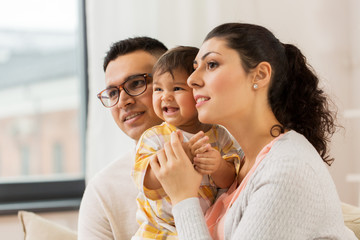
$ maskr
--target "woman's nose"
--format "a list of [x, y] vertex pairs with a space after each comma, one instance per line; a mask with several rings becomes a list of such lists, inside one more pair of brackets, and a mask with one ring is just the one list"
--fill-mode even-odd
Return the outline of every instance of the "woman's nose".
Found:
[[202, 82], [199, 75], [196, 71], [196, 70], [188, 77], [187, 82], [188, 86], [192, 88], [196, 88], [201, 86], [202, 84]]

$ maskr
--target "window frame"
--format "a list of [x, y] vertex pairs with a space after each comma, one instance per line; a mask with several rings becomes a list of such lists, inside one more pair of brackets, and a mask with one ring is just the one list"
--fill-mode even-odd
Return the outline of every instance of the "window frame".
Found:
[[86, 11], [85, 0], [77, 0], [79, 8], [79, 39], [81, 48], [79, 56], [80, 56], [79, 62], [81, 67], [79, 72], [80, 82], [80, 88], [83, 89], [80, 96], [80, 123], [80, 137], [81, 141], [80, 146], [81, 158], [83, 177], [68, 179], [70, 178], [41, 181], [29, 181], [23, 182], [17, 181], [4, 183], [0, 183], [0, 215], [8, 215], [15, 214], [20, 210], [39, 212], [59, 211], [68, 210], [78, 210], [79, 208], [83, 193], [85, 189], [85, 168], [86, 150], [85, 146], [86, 138], [88, 103], [88, 94], [89, 90], [88, 83], [88, 65], [87, 56]]

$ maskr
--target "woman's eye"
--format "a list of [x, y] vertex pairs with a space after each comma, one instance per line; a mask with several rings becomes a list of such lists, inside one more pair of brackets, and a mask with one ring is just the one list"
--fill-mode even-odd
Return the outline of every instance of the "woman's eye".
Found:
[[207, 63], [208, 69], [212, 69], [217, 67], [218, 65], [218, 63], [213, 61], [211, 62], [209, 62]]

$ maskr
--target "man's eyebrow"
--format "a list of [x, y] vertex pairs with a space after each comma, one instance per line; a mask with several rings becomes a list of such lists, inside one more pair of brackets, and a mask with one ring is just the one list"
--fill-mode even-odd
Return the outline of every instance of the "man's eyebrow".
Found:
[[112, 84], [108, 86], [106, 86], [106, 89], [114, 87], [117, 87], [121, 85], [128, 80], [138, 76], [140, 76], [144, 74], [147, 74], [145, 73], [135, 73], [137, 74], [133, 74], [126, 77], [121, 83], [122, 84], [115, 84], [117, 85]]
[[105, 89], [109, 89], [114, 87], [118, 87], [116, 85], [112, 84], [107, 86], [106, 85]]

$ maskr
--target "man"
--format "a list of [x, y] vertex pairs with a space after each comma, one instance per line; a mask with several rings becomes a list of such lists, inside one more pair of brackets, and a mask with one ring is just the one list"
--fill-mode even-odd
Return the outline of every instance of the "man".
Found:
[[[104, 106], [110, 108], [113, 118], [120, 129], [131, 138], [137, 142], [144, 131], [149, 128], [162, 122], [154, 112], [152, 104], [152, 81], [151, 74], [153, 66], [157, 60], [167, 49], [162, 43], [154, 39], [146, 37], [136, 37], [127, 39], [114, 43], [108, 51], [104, 60], [104, 65], [106, 89], [100, 92], [98, 96]], [[80, 206], [78, 228], [78, 239], [82, 240], [97, 239], [105, 240], [110, 239], [131, 239], [138, 227], [136, 220], [136, 198], [138, 191], [131, 179], [131, 171], [134, 160], [134, 149], [108, 166], [94, 177], [87, 186]]]

